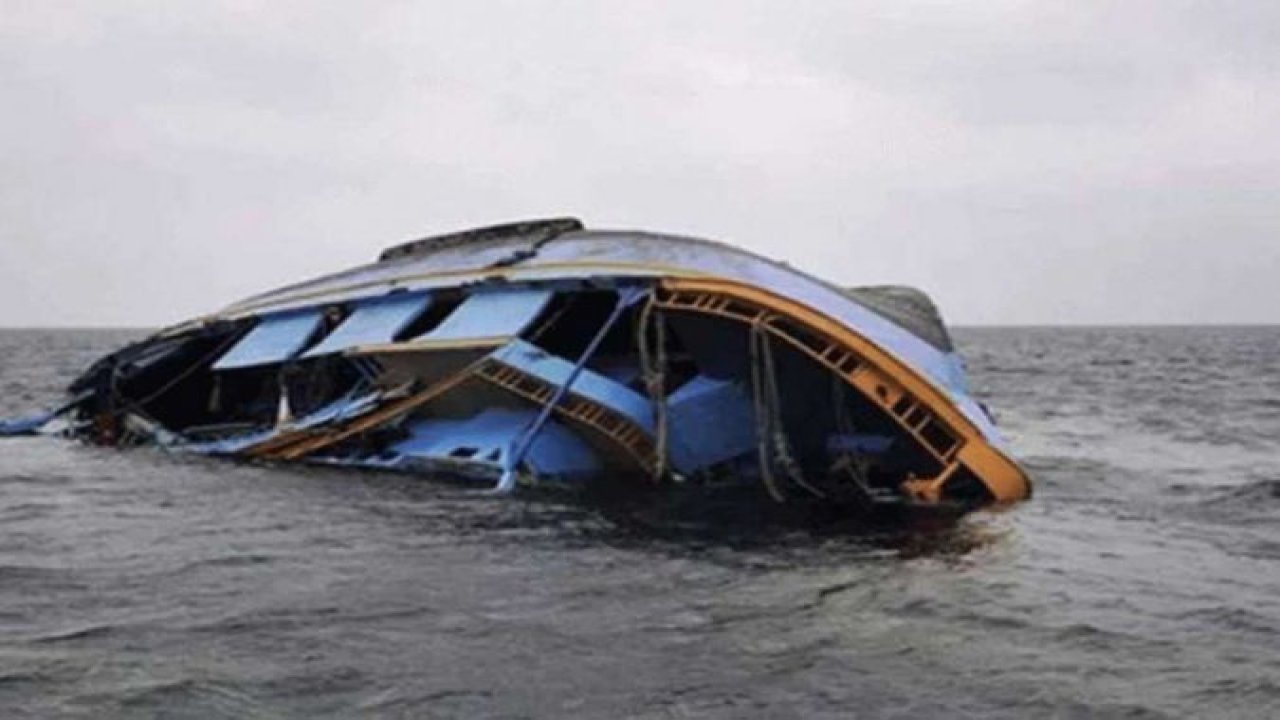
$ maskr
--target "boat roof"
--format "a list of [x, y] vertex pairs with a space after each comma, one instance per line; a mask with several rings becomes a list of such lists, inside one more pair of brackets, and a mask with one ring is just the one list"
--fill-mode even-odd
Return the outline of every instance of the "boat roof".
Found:
[[[786, 287], [809, 281], [822, 286], [894, 323], [940, 352], [953, 352], [953, 341], [933, 301], [921, 290], [899, 286], [844, 287], [781, 262], [723, 242], [688, 236], [637, 231], [587, 229], [574, 217], [548, 220], [525, 221], [424, 238], [386, 248], [377, 261], [256, 295], [229, 306], [223, 313], [237, 315], [248, 309], [273, 309], [295, 305], [297, 299], [314, 298], [316, 302], [346, 300], [350, 291], [381, 286], [380, 292], [407, 285], [429, 286], [435, 283], [422, 283], [431, 276], [445, 277], [483, 270], [559, 266], [567, 277], [582, 269], [612, 270], [618, 275], [706, 274], [758, 284], [787, 296]], [[761, 263], [776, 270], [770, 278], [761, 278]]]

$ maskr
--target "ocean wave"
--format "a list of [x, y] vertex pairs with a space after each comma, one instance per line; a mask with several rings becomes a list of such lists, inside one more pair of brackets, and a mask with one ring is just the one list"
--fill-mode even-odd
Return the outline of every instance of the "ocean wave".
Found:
[[1244, 507], [1255, 510], [1262, 508], [1268, 508], [1280, 505], [1280, 479], [1261, 479], [1247, 482], [1241, 485], [1220, 488], [1216, 493], [1216, 497], [1211, 498], [1208, 503], [1220, 506], [1224, 505]]

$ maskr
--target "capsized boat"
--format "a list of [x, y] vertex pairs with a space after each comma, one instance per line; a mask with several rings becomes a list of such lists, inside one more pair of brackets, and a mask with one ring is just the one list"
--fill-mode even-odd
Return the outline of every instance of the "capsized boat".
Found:
[[975, 507], [1029, 498], [1030, 480], [1009, 455], [992, 419], [973, 396], [947, 330], [927, 296], [905, 288], [843, 288], [733, 246], [693, 238], [628, 231], [588, 230], [574, 218], [513, 223], [417, 240], [384, 250], [376, 262], [251, 297], [212, 314], [176, 325], [100, 359], [71, 384], [67, 404], [44, 416], [0, 426], [0, 433], [34, 432], [59, 415], [68, 434], [104, 445], [156, 444], [193, 453], [383, 469], [454, 477], [508, 492], [525, 485], [587, 487], [608, 484], [753, 488], [779, 502], [804, 500], [861, 507], [884, 505]]

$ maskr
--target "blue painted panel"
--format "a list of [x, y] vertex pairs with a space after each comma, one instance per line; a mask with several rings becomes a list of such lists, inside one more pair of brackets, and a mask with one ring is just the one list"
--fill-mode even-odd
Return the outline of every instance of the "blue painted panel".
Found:
[[302, 349], [318, 328], [322, 319], [322, 311], [318, 307], [292, 312], [287, 312], [263, 317], [255, 327], [213, 365], [214, 371], [255, 366], [282, 362], [295, 356]]
[[744, 389], [736, 383], [699, 376], [686, 383], [668, 398], [669, 438], [669, 458], [673, 467], [684, 474], [756, 451], [756, 437], [752, 405]]
[[[423, 459], [482, 465], [498, 469], [513, 445], [538, 414], [532, 409], [520, 410], [489, 408], [472, 417], [459, 420], [432, 418], [419, 420], [406, 427], [410, 436], [388, 449], [401, 458], [393, 464], [401, 464], [407, 459]], [[525, 461], [533, 472], [540, 476], [577, 479], [588, 477], [600, 471], [602, 467], [590, 446], [570, 430], [555, 421], [549, 421], [543, 427], [525, 456]]]
[[553, 294], [552, 290], [529, 288], [516, 288], [482, 292], [470, 296], [460, 305], [436, 328], [418, 339], [429, 342], [451, 342], [476, 339], [505, 338], [517, 335], [543, 311]]
[[42, 427], [53, 419], [56, 413], [50, 412], [37, 416], [0, 421], [0, 437], [34, 434]]
[[[571, 393], [587, 398], [624, 415], [649, 432], [653, 431], [651, 404], [646, 397], [585, 367], [578, 376], [570, 389]], [[575, 365], [569, 361], [549, 353], [525, 341], [516, 340], [493, 353], [493, 358], [557, 386], [563, 385], [568, 379]]]
[[320, 343], [305, 353], [304, 357], [311, 357], [343, 351], [357, 346], [390, 342], [415, 319], [430, 306], [432, 296], [422, 293], [410, 294], [397, 294], [371, 299], [358, 305], [349, 316]]

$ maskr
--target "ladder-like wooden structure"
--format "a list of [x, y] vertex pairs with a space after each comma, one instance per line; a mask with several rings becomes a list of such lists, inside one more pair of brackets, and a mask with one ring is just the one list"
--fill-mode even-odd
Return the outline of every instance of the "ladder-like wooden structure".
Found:
[[[647, 475], [652, 475], [656, 462], [654, 442], [647, 431], [626, 416], [586, 397], [574, 393], [571, 388], [554, 410], [557, 415], [583, 426], [623, 448]], [[550, 401], [556, 390], [556, 386], [522, 370], [490, 357], [478, 365], [474, 372], [476, 376], [538, 405], [544, 405]]]
[[828, 369], [886, 412], [906, 434], [940, 464], [941, 471], [932, 478], [911, 478], [903, 488], [920, 499], [937, 501], [943, 484], [960, 468], [959, 454], [965, 445], [965, 439], [883, 368], [861, 356], [843, 342], [799, 323], [765, 304], [732, 294], [703, 288], [687, 289], [664, 284], [655, 293], [654, 306], [663, 310], [690, 312], [726, 318], [762, 329], [800, 351]]

